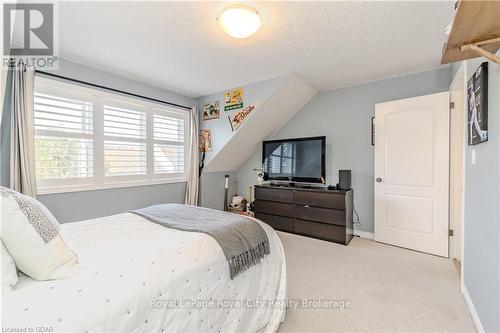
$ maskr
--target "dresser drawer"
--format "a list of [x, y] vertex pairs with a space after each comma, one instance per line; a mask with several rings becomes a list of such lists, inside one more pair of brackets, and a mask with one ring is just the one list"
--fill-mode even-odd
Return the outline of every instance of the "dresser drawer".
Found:
[[299, 191], [295, 191], [294, 198], [294, 202], [298, 204], [308, 205], [312, 206], [328, 208], [341, 210], [345, 210], [345, 195], [338, 193], [323, 193], [307, 191]]
[[295, 218], [306, 220], [314, 221], [324, 223], [337, 225], [341, 226], [345, 226], [346, 222], [346, 216], [344, 210], [338, 210], [322, 208], [307, 206], [309, 205], [295, 205]]
[[300, 234], [317, 238], [325, 240], [332, 241], [340, 243], [345, 244], [346, 236], [346, 231], [344, 227], [339, 226], [320, 223], [295, 219], [294, 228], [294, 233]]
[[293, 232], [293, 220], [292, 218], [273, 215], [264, 214], [260, 213], [256, 213], [255, 216], [258, 219], [266, 223], [275, 229], [287, 232]]
[[293, 202], [293, 191], [284, 189], [275, 189], [267, 188], [255, 187], [255, 199], [258, 200], [274, 201], [278, 202], [291, 203]]
[[275, 202], [269, 201], [256, 200], [254, 204], [255, 206], [255, 212], [268, 214], [277, 215], [288, 217], [293, 217], [293, 204]]

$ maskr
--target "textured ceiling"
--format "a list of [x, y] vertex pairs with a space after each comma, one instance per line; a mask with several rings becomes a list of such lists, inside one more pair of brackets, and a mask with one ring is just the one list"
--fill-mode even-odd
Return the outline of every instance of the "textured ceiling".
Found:
[[189, 96], [196, 97], [289, 73], [295, 73], [317, 90], [328, 90], [439, 67], [445, 27], [453, 17], [453, 2], [441, 1], [379, 2], [257, 2], [251, 3], [261, 14], [263, 22], [261, 30], [250, 39], [238, 40], [227, 36], [219, 27], [215, 18], [229, 2], [121, 2], [61, 2], [59, 7], [60, 55], [64, 58], [98, 69], [145, 82]]

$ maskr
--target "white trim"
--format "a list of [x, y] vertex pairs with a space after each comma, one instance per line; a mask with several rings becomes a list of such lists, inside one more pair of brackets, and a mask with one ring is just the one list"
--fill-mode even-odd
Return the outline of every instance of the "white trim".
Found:
[[[463, 138], [462, 157], [462, 162], [463, 172], [461, 182], [462, 187], [461, 200], [462, 202], [461, 207], [460, 232], [461, 236], [460, 245], [460, 288], [462, 293], [464, 296], [466, 291], [464, 281], [464, 268], [465, 264], [464, 253], [465, 241], [464, 243], [465, 235], [465, 194], [466, 188], [465, 175], [466, 165], [467, 131], [467, 127], [464, 125], [462, 140]], [[468, 104], [467, 97], [467, 64], [464, 60], [460, 66], [455, 75], [450, 85], [449, 91], [451, 96], [451, 89], [454, 85], [462, 73], [463, 79], [464, 98], [463, 105], [464, 109], [462, 110], [463, 114], [463, 120], [468, 121], [466, 112]], [[451, 131], [450, 136], [451, 138]], [[451, 258], [451, 252], [450, 255]]]
[[466, 304], [473, 320], [475, 326], [478, 333], [484, 333], [485, 331], [481, 322], [478, 314], [471, 299], [466, 287], [465, 288], [465, 284], [463, 287], [462, 293]]
[[143, 180], [132, 182], [131, 181], [110, 183], [94, 185], [95, 184], [87, 185], [78, 185], [74, 186], [68, 185], [63, 186], [45, 187], [37, 191], [37, 195], [42, 195], [62, 193], [80, 192], [119, 188], [138, 187], [140, 186], [157, 185], [175, 183], [181, 183], [187, 181], [185, 177], [180, 177], [178, 178], [174, 178], [159, 180]]
[[355, 236], [359, 236], [357, 237], [373, 240], [374, 238], [374, 234], [373, 232], [369, 232], [358, 230], [353, 230], [354, 237]]
[[[465, 174], [466, 170], [467, 146], [466, 142], [467, 138], [467, 128], [466, 126], [464, 135], [463, 160], [463, 178], [462, 182], [463, 186], [462, 197], [462, 208], [461, 231], [461, 264], [460, 266], [461, 270], [460, 274], [461, 278], [461, 290], [465, 289], [464, 275], [465, 255], [465, 204], [466, 182], [466, 176]], [[464, 86], [465, 92], [467, 92], [467, 62], [463, 61], [459, 71], [463, 68], [464, 78]], [[468, 122], [468, 114], [465, 110], [469, 110], [467, 109], [468, 101], [467, 93], [465, 93], [464, 96], [464, 119]]]

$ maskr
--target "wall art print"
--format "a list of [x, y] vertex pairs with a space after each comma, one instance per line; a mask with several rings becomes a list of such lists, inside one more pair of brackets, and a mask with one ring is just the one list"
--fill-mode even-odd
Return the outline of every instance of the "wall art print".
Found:
[[203, 108], [203, 120], [205, 120], [216, 119], [220, 117], [220, 105], [219, 101], [214, 101], [210, 102], [204, 103]]
[[243, 88], [235, 88], [224, 93], [224, 109], [225, 111], [229, 111], [241, 108], [243, 107]]
[[250, 105], [248, 106], [242, 110], [234, 113], [234, 114], [228, 116], [229, 121], [231, 125], [232, 131], [234, 131], [238, 129], [244, 122], [248, 117], [251, 112], [255, 109], [255, 105]]
[[199, 151], [202, 152], [211, 152], [212, 148], [212, 143], [211, 130], [209, 129], [202, 129], [201, 131], [200, 129], [199, 140]]
[[488, 63], [484, 61], [478, 68], [469, 80], [467, 84], [468, 112], [468, 146], [479, 144], [488, 140]]

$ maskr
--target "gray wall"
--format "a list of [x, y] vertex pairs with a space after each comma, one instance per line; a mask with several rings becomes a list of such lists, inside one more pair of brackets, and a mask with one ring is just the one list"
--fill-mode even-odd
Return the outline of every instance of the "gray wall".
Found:
[[[176, 202], [180, 203], [184, 201], [185, 183], [168, 184], [120, 188], [96, 191], [88, 191], [42, 195], [38, 196], [39, 200], [48, 207], [60, 222], [71, 222], [124, 212], [130, 209], [142, 207], [153, 204], [169, 202]], [[55, 74], [137, 94], [188, 106], [194, 105], [195, 100], [156, 87], [103, 72], [71, 62], [60, 59], [59, 69]]]
[[54, 215], [61, 223], [72, 222], [126, 212], [131, 209], [142, 208], [150, 205], [170, 202], [183, 203], [184, 199], [186, 183], [182, 182], [180, 183], [142, 186], [77, 192], [52, 194], [38, 196], [38, 198]]
[[232, 202], [231, 201], [231, 197], [235, 195], [234, 188], [234, 183], [236, 180], [236, 174], [233, 170], [229, 172], [206, 172], [201, 175], [200, 182], [199, 205], [203, 207], [215, 209], [223, 210], [224, 204], [224, 189], [225, 175], [228, 174], [229, 176], [228, 199], [228, 203]]
[[193, 106], [195, 101], [191, 98], [147, 84], [147, 83], [136, 81], [101, 71], [60, 58], [59, 58], [57, 71], [51, 71], [51, 73], [56, 74], [75, 79], [116, 89], [148, 97], [162, 100], [186, 106]]
[[[465, 212], [464, 253], [464, 283], [484, 328], [486, 332], [500, 332], [500, 67], [490, 62], [489, 67], [489, 103], [488, 120], [489, 140], [478, 145], [467, 147], [466, 156]], [[471, 77], [483, 59], [475, 59], [467, 62], [467, 80]], [[474, 148], [476, 152], [476, 164], [471, 164], [471, 153]]]
[[[361, 224], [356, 227], [360, 231], [373, 232], [373, 178], [374, 150], [370, 140], [371, 118], [374, 114], [375, 104], [394, 100], [447, 91], [450, 84], [450, 66], [442, 69], [388, 79], [357, 86], [320, 93], [289, 121], [282, 128], [273, 138], [284, 138], [327, 135], [326, 157], [327, 184], [334, 184], [338, 183], [338, 169], [351, 169], [355, 207], [360, 217]], [[256, 181], [256, 173], [253, 168], [261, 168], [261, 153], [260, 148], [237, 170], [238, 192], [246, 194], [248, 190]]]

